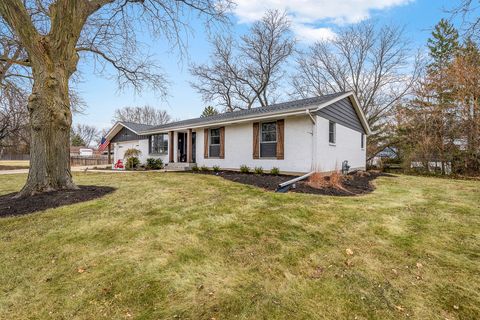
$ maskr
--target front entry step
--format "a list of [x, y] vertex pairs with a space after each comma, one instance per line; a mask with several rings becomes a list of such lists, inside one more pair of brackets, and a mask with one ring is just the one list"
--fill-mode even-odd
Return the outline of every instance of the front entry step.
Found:
[[175, 163], [167, 163], [165, 166], [165, 170], [168, 171], [188, 171], [192, 169], [196, 164], [194, 163], [188, 163], [179, 162]]

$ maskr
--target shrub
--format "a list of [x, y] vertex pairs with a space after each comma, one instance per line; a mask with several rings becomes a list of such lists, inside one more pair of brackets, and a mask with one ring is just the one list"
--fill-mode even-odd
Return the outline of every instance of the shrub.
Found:
[[280, 173], [280, 172], [279, 168], [275, 167], [274, 167], [270, 170], [270, 174], [275, 175], [279, 175]]
[[191, 170], [194, 172], [198, 172], [200, 169], [197, 164], [196, 164], [192, 166]]
[[320, 189], [325, 188], [344, 189], [343, 185], [343, 181], [345, 180], [344, 176], [340, 172], [336, 171], [329, 174], [317, 173], [312, 174], [308, 179], [307, 184], [314, 188]]
[[163, 162], [161, 159], [149, 158], [146, 161], [146, 169], [154, 170], [158, 169], [162, 169], [163, 167]]
[[213, 171], [215, 172], [219, 172], [220, 171], [220, 167], [218, 165], [214, 165], [213, 167]]
[[130, 157], [127, 160], [126, 168], [129, 170], [132, 170], [138, 168], [140, 164], [140, 160], [136, 157], [132, 157], [134, 156]]
[[200, 171], [209, 171], [209, 168], [207, 166], [203, 165], [200, 169], [202, 170]]
[[240, 172], [243, 173], [250, 173], [250, 169], [247, 165], [243, 165], [241, 166], [240, 167]]
[[263, 174], [264, 172], [262, 167], [255, 167], [254, 170], [255, 173], [258, 174]]
[[133, 148], [129, 148], [131, 149], [127, 149], [124, 154], [124, 158], [127, 159], [133, 157], [137, 157], [137, 158], [141, 155], [141, 151], [137, 149]]

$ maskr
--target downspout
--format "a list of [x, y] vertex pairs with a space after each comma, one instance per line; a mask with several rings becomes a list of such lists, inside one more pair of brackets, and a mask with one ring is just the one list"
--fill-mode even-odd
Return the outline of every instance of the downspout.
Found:
[[317, 125], [315, 117], [311, 113], [309, 109], [306, 109], [306, 112], [309, 116], [312, 122], [312, 144], [311, 148], [312, 152], [311, 161], [311, 170], [312, 172], [316, 171], [317, 161]]
[[287, 192], [294, 183], [305, 179], [312, 175], [315, 172], [313, 171], [299, 177], [297, 177], [282, 183], [278, 185], [277, 189], [274, 191], [277, 192], [283, 193]]

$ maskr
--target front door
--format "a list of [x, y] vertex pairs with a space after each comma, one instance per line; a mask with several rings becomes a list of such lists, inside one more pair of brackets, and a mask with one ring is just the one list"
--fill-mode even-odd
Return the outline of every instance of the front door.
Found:
[[192, 162], [195, 163], [196, 163], [196, 133], [194, 132], [192, 132]]
[[187, 134], [185, 133], [179, 132], [178, 135], [178, 162], [187, 162], [187, 156], [186, 152], [187, 148], [186, 143], [187, 142], [186, 139]]

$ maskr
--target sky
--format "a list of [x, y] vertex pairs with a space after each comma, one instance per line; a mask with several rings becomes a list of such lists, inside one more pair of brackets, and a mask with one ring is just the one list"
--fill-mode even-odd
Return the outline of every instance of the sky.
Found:
[[[236, 0], [237, 5], [231, 14], [232, 25], [228, 31], [235, 35], [244, 34], [252, 23], [261, 18], [266, 9], [278, 9], [286, 11], [292, 23], [293, 32], [299, 40], [299, 46], [305, 48], [318, 39], [327, 40], [334, 36], [335, 30], [343, 26], [360, 22], [369, 19], [373, 19], [380, 24], [393, 24], [405, 28], [405, 33], [413, 48], [424, 47], [434, 25], [443, 17], [449, 17], [447, 11], [456, 0], [261, 0]], [[148, 90], [140, 93], [129, 90], [118, 91], [115, 80], [111, 78], [94, 74], [91, 63], [80, 61], [81, 82], [76, 85], [76, 89], [85, 102], [86, 107], [82, 114], [74, 114], [74, 124], [88, 124], [107, 129], [112, 125], [112, 119], [115, 109], [127, 106], [139, 106], [148, 105], [165, 110], [176, 120], [198, 117], [208, 103], [203, 102], [200, 95], [189, 85], [193, 79], [188, 70], [191, 63], [208, 63], [210, 47], [203, 23], [192, 18], [189, 22], [194, 32], [188, 34], [188, 47], [184, 56], [180, 60], [178, 50], [172, 50], [164, 39], [153, 39], [142, 34], [140, 38], [163, 70], [169, 82], [168, 98], [163, 99], [156, 93]]]

